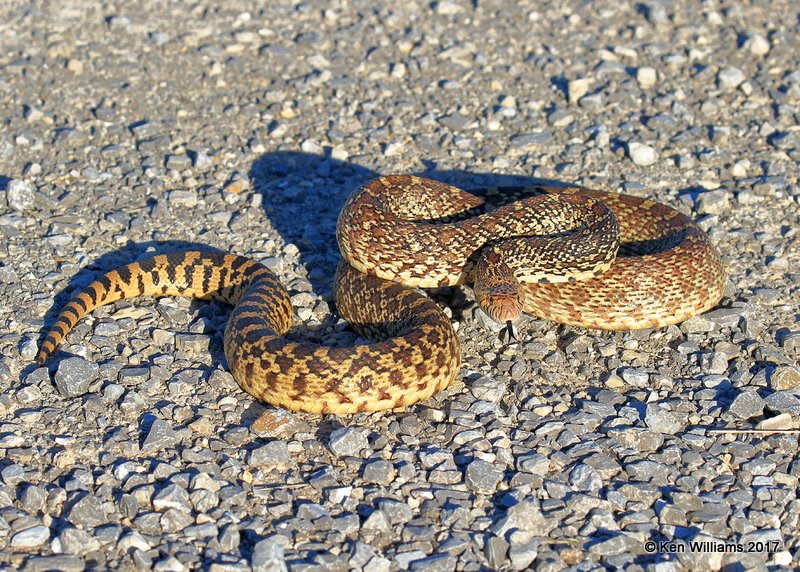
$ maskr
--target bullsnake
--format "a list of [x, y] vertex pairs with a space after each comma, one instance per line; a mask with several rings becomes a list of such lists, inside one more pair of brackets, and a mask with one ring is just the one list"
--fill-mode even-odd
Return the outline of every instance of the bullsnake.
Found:
[[557, 322], [602, 329], [631, 329], [655, 327], [676, 323], [714, 306], [722, 296], [725, 277], [719, 255], [703, 231], [687, 217], [663, 205], [641, 198], [579, 188], [540, 186], [535, 189], [509, 189], [500, 197], [521, 199], [493, 210], [477, 197], [447, 184], [417, 177], [396, 175], [378, 178], [360, 187], [348, 198], [337, 223], [337, 238], [342, 256], [334, 281], [336, 311], [360, 334], [377, 342], [351, 347], [328, 347], [284, 338], [294, 319], [289, 296], [273, 272], [254, 260], [237, 255], [191, 251], [160, 255], [112, 270], [79, 291], [62, 310], [41, 345], [36, 362], [43, 365], [67, 333], [85, 315], [100, 306], [138, 295], [212, 297], [234, 305], [224, 336], [225, 355], [234, 378], [245, 391], [263, 402], [290, 409], [319, 413], [352, 413], [408, 406], [445, 388], [458, 373], [461, 356], [458, 340], [448, 318], [434, 302], [411, 287], [439, 287], [475, 282], [476, 300], [490, 316], [500, 321], [514, 320], [521, 310]]

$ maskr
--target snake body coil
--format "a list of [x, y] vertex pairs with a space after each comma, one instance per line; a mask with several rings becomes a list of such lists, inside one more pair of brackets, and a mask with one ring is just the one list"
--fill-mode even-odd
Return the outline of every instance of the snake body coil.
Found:
[[407, 286], [432, 287], [476, 281], [478, 302], [501, 319], [510, 314], [509, 291], [524, 311], [559, 322], [603, 329], [632, 329], [673, 324], [715, 305], [722, 295], [724, 276], [719, 256], [704, 234], [690, 219], [663, 205], [635, 197], [574, 188], [539, 187], [533, 195], [529, 190], [513, 190], [526, 198], [493, 210], [476, 197], [449, 185], [417, 177], [388, 176], [371, 181], [352, 194], [340, 215], [336, 233], [344, 260], [337, 269], [334, 290], [337, 312], [361, 334], [378, 341], [345, 349], [291, 341], [284, 337], [293, 319], [289, 296], [274, 274], [256, 261], [236, 255], [190, 251], [156, 256], [112, 270], [75, 295], [61, 311], [39, 350], [37, 362], [43, 365], [67, 333], [92, 309], [118, 300], [143, 295], [216, 298], [234, 305], [224, 336], [225, 353], [232, 375], [243, 389], [261, 401], [290, 409], [321, 413], [350, 413], [402, 407], [426, 398], [446, 387], [458, 372], [461, 357], [457, 337], [447, 317], [434, 302]]

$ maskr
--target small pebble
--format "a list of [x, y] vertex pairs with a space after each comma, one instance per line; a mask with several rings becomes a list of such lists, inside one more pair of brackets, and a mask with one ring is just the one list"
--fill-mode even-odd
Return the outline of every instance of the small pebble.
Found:
[[22, 549], [33, 548], [42, 545], [48, 541], [50, 537], [50, 531], [47, 527], [39, 525], [24, 530], [13, 535], [10, 542], [10, 546], [13, 548]]
[[480, 459], [476, 459], [467, 465], [465, 477], [465, 482], [468, 488], [475, 492], [486, 494], [492, 493], [497, 487], [503, 477], [503, 472], [490, 463]]
[[727, 67], [720, 70], [717, 75], [717, 86], [724, 91], [730, 91], [737, 88], [747, 79], [741, 69], [734, 67]]
[[769, 53], [771, 46], [769, 41], [761, 34], [757, 32], [749, 35], [742, 46], [749, 50], [753, 55], [763, 56]]
[[470, 388], [473, 394], [477, 399], [484, 400], [496, 403], [501, 400], [507, 389], [507, 383], [484, 376], [481, 376], [470, 384]]
[[511, 136], [510, 141], [511, 145], [519, 149], [525, 149], [545, 145], [551, 142], [553, 138], [552, 133], [545, 131], [534, 132]]
[[734, 399], [729, 408], [729, 412], [738, 417], [744, 419], [749, 419], [761, 415], [766, 404], [762, 398], [753, 390], [748, 390], [739, 393]]
[[189, 495], [186, 489], [176, 484], [169, 484], [163, 488], [153, 497], [152, 502], [154, 510], [161, 512], [171, 509], [177, 509], [186, 512], [191, 512], [191, 504], [189, 499]]
[[658, 404], [651, 403], [646, 406], [645, 421], [646, 425], [651, 429], [660, 433], [674, 435], [684, 430], [687, 424], [681, 421], [676, 415]]
[[261, 446], [251, 451], [248, 461], [251, 466], [266, 468], [267, 469], [285, 467], [289, 465], [291, 458], [287, 443], [283, 441], [276, 440]]
[[361, 452], [369, 448], [366, 431], [360, 428], [343, 427], [332, 432], [328, 441], [328, 445], [332, 453], [339, 457], [356, 456], [360, 456]]
[[587, 94], [591, 82], [585, 78], [578, 78], [580, 79], [575, 79], [568, 82], [568, 87], [567, 91], [568, 95], [569, 103], [573, 105], [577, 103], [583, 96]]
[[796, 366], [777, 366], [772, 372], [770, 376], [770, 387], [776, 391], [791, 390], [800, 388], [800, 367]]
[[727, 213], [729, 210], [729, 196], [727, 192], [722, 190], [715, 190], [702, 193], [698, 196], [696, 203], [697, 213], [704, 215], [714, 214], [718, 215]]
[[79, 357], [65, 358], [60, 362], [55, 374], [55, 385], [62, 397], [69, 398], [80, 396], [86, 393], [91, 383], [97, 379], [100, 369], [97, 363]]
[[655, 69], [647, 66], [643, 66], [637, 69], [636, 76], [637, 81], [642, 88], [646, 89], [651, 87], [655, 85], [657, 81], [657, 73]]
[[271, 538], [267, 538], [257, 542], [253, 547], [250, 565], [252, 572], [285, 572], [287, 569], [285, 559], [283, 546]]
[[36, 196], [33, 188], [28, 182], [16, 179], [13, 179], [7, 182], [6, 191], [6, 201], [11, 208], [19, 212], [25, 212], [33, 210]]
[[627, 152], [629, 157], [636, 165], [643, 166], [650, 166], [657, 162], [658, 158], [658, 155], [656, 151], [652, 146], [638, 142], [629, 142], [627, 145]]
[[67, 503], [68, 509], [66, 513], [66, 519], [72, 524], [85, 530], [90, 529], [104, 524], [108, 521], [102, 502], [94, 495], [86, 493], [76, 493]]
[[363, 477], [365, 481], [382, 485], [387, 486], [394, 480], [395, 474], [395, 470], [393, 465], [390, 461], [384, 460], [376, 460], [366, 464], [363, 471]]
[[152, 452], [173, 447], [177, 441], [175, 434], [169, 422], [161, 419], [156, 419], [151, 424], [142, 443], [142, 452]]

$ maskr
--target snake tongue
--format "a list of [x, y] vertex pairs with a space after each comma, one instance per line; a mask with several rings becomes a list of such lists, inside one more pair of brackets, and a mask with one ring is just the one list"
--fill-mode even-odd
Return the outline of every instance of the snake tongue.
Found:
[[514, 330], [513, 325], [513, 321], [511, 320], [507, 320], [506, 323], [506, 328], [508, 335], [508, 339], [518, 341], [518, 339]]

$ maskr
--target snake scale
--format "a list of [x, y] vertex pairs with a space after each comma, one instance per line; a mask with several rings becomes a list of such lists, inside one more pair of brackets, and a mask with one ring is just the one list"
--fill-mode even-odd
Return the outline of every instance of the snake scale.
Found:
[[523, 311], [557, 322], [602, 329], [639, 329], [674, 324], [714, 306], [722, 296], [725, 276], [718, 253], [703, 231], [689, 218], [661, 204], [641, 198], [574, 187], [539, 186], [534, 189], [509, 189], [501, 197], [520, 199], [494, 209], [478, 197], [450, 185], [419, 177], [395, 175], [375, 179], [358, 188], [347, 200], [337, 222], [337, 238], [343, 259], [334, 278], [334, 298], [338, 314], [363, 336], [377, 341], [352, 347], [329, 347], [285, 338], [294, 318], [289, 296], [271, 270], [251, 259], [237, 255], [191, 251], [154, 256], [110, 271], [73, 296], [60, 313], [40, 347], [36, 361], [42, 366], [74, 325], [96, 307], [141, 295], [216, 298], [234, 306], [225, 331], [224, 345], [228, 366], [242, 389], [263, 402], [290, 409], [319, 413], [352, 413], [401, 407], [422, 400], [445, 388], [458, 373], [461, 358], [458, 340], [448, 318], [430, 298], [413, 289], [473, 283], [478, 303], [496, 321], [512, 321]]

